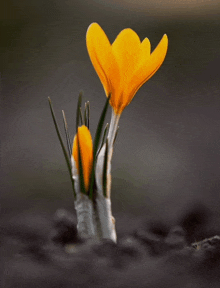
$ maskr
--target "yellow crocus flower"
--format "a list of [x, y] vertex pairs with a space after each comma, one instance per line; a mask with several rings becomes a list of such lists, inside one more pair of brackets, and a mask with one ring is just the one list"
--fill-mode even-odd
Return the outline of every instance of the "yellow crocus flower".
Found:
[[[79, 141], [80, 151], [81, 155], [83, 172], [85, 189], [87, 192], [89, 189], [90, 179], [92, 170], [93, 160], [93, 147], [92, 138], [89, 129], [84, 125], [80, 126], [82, 127], [78, 127], [78, 131], [75, 137], [74, 137], [72, 153], [74, 160], [75, 160], [78, 172], [79, 174], [79, 167], [78, 146], [78, 141]], [[79, 140], [78, 139], [79, 136]]]
[[166, 34], [164, 35], [159, 43], [151, 54], [151, 50], [150, 41], [146, 37], [141, 43], [137, 34], [131, 29], [125, 29], [121, 31], [111, 46], [110, 43], [105, 33], [97, 23], [93, 23], [88, 27], [86, 38], [88, 52], [93, 65], [101, 81], [107, 96], [111, 93], [110, 103], [114, 110], [115, 114], [120, 115], [124, 109], [131, 101], [138, 90], [148, 79], [152, 77], [162, 64], [166, 55], [168, 44], [168, 39]]

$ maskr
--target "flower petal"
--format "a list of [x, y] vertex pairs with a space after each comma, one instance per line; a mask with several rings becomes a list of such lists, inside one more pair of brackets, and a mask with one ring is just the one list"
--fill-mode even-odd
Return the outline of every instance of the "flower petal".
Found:
[[132, 29], [128, 28], [121, 31], [115, 40], [112, 45], [112, 51], [121, 72], [121, 76], [124, 78], [129, 78], [129, 76], [134, 72], [133, 68], [134, 69], [138, 62], [140, 55], [140, 49], [141, 43], [139, 37]]
[[84, 125], [80, 126], [82, 127], [78, 127], [78, 132], [76, 136], [74, 137], [73, 146], [73, 152], [72, 150], [73, 157], [76, 163], [78, 171], [79, 171], [78, 147], [78, 136], [79, 138], [79, 143], [81, 156], [82, 160], [82, 164], [84, 179], [85, 187], [86, 191], [88, 191], [92, 167], [93, 159], [93, 149], [92, 138], [89, 129]]
[[168, 44], [168, 39], [166, 34], [164, 34], [164, 35], [159, 43], [152, 53], [152, 54], [149, 55], [149, 45], [147, 44], [147, 40], [143, 40], [144, 45], [140, 48], [142, 48], [140, 64], [136, 71], [134, 71], [132, 79], [129, 86], [127, 86], [124, 93], [126, 93], [129, 95], [128, 97], [131, 101], [138, 90], [143, 84], [153, 76], [160, 67], [162, 64], [165, 58], [167, 52]]
[[119, 73], [118, 68], [112, 53], [112, 48], [110, 43], [105, 33], [100, 26], [96, 23], [92, 23], [88, 28], [86, 37], [87, 49], [92, 63], [100, 79], [105, 91], [107, 96], [113, 92], [113, 84], [112, 86], [113, 77], [117, 77]]
[[122, 107], [127, 106], [128, 101], [127, 94], [124, 93], [124, 89], [128, 86], [138, 63], [140, 59], [141, 45], [140, 40], [138, 36], [133, 30], [128, 28], [121, 31], [117, 37], [112, 45], [112, 52], [118, 65], [120, 72], [120, 78], [117, 84], [117, 89], [115, 95], [112, 95], [111, 101], [113, 104], [114, 109], [117, 114], [121, 111]]
[[150, 56], [151, 48], [151, 44], [148, 38], [146, 38], [142, 41], [141, 46], [141, 53], [139, 65], [142, 65], [142, 63], [144, 60], [145, 59], [149, 57]]
[[164, 34], [161, 40], [150, 56], [150, 58], [146, 57], [144, 63], [143, 62], [143, 67], [146, 65], [148, 68], [148, 76], [147, 80], [159, 69], [163, 62], [165, 58], [167, 52], [168, 46], [168, 38], [166, 34]]

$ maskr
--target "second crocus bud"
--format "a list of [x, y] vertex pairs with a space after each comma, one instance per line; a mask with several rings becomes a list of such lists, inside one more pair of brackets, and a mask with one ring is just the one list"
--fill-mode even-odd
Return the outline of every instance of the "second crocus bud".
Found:
[[[73, 142], [72, 156], [71, 160], [72, 164], [72, 175], [74, 180], [76, 195], [75, 206], [77, 217], [77, 229], [81, 237], [98, 237], [97, 232], [97, 227], [95, 217], [94, 209], [92, 200], [88, 197], [92, 170], [93, 164], [93, 147], [92, 138], [89, 129], [84, 125], [79, 127]], [[83, 174], [83, 186], [82, 188], [81, 178]], [[81, 163], [82, 171], [80, 171], [80, 157], [81, 159]]]
[[89, 130], [85, 125], [81, 125], [83, 126], [78, 127], [78, 131], [75, 137], [74, 137], [72, 154], [77, 168], [77, 174], [79, 175], [80, 171], [79, 166], [79, 148], [80, 150], [81, 159], [82, 163], [83, 177], [84, 181], [85, 191], [88, 192], [89, 188], [90, 181], [93, 163], [93, 147], [92, 138]]

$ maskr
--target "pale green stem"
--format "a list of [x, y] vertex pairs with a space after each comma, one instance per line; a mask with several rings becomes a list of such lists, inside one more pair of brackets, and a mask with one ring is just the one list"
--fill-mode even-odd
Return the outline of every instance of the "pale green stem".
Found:
[[115, 220], [112, 215], [110, 195], [111, 193], [111, 163], [113, 150], [113, 146], [116, 134], [118, 127], [118, 123], [121, 115], [116, 115], [112, 109], [112, 115], [107, 140], [108, 138], [108, 152], [107, 175], [107, 186], [106, 197], [104, 196], [102, 178], [103, 172], [104, 158], [106, 147], [106, 145], [103, 146], [99, 154], [96, 169], [97, 196], [96, 198], [97, 208], [98, 215], [101, 228], [102, 236], [104, 238], [111, 239], [116, 243], [117, 239], [115, 227]]
[[80, 190], [79, 177], [75, 162], [75, 161], [72, 156], [71, 158], [72, 170], [72, 176], [74, 180], [74, 184], [76, 193], [76, 198], [74, 202], [76, 211], [77, 219], [77, 230], [80, 236], [84, 238], [90, 238], [88, 237], [99, 238], [98, 234], [95, 216], [94, 206], [92, 201], [87, 195], [83, 194]]
[[97, 238], [97, 232], [95, 222], [95, 216], [94, 212], [93, 203], [89, 198], [88, 196], [82, 193], [79, 194], [77, 193], [75, 204], [75, 206], [77, 217], [77, 230], [80, 236], [86, 238], [90, 237], [94, 237]]
[[107, 138], [108, 140], [108, 159], [107, 170], [107, 174], [109, 179], [107, 185], [107, 197], [110, 198], [111, 192], [111, 164], [113, 152], [113, 148], [114, 142], [116, 135], [118, 127], [119, 120], [121, 115], [119, 114], [115, 114], [114, 109], [112, 109], [112, 113], [111, 118], [109, 130]]
[[97, 193], [96, 202], [97, 206], [97, 210], [99, 218], [101, 233], [102, 238], [109, 239], [110, 239], [115, 242], [117, 241], [117, 237], [115, 227], [115, 220], [113, 216], [112, 217], [111, 202], [110, 198], [106, 198], [103, 194], [99, 193]]
[[112, 108], [112, 112], [110, 125], [108, 134], [107, 138], [108, 136], [108, 142], [109, 148], [112, 148], [113, 147], [114, 141], [118, 127], [119, 120], [121, 115], [119, 114], [115, 114], [114, 110]]

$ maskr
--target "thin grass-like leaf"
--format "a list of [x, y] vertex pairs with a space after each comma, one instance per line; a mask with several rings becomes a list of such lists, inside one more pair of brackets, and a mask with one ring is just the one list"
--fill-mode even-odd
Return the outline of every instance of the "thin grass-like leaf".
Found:
[[79, 94], [77, 106], [76, 121], [76, 134], [78, 130], [78, 128], [80, 125], [80, 118], [81, 112], [80, 112], [82, 100], [82, 92], [79, 93]]
[[91, 102], [87, 101], [87, 126], [89, 130], [90, 122], [90, 103]]
[[106, 198], [107, 196], [107, 174], [108, 158], [108, 139], [106, 139], [106, 148], [104, 157], [103, 172], [103, 180], [102, 178], [103, 182], [103, 194]]
[[80, 187], [80, 191], [81, 193], [86, 194], [84, 179], [83, 167], [82, 162], [81, 152], [80, 149], [79, 135], [79, 133], [77, 137], [78, 145], [78, 151], [79, 167], [79, 171]]
[[84, 125], [86, 124], [84, 122], [82, 109], [80, 106], [79, 112], [80, 112], [79, 116], [80, 116], [81, 125], [79, 126]]
[[84, 119], [85, 127], [86, 125], [89, 130], [89, 102], [88, 100], [85, 104], [84, 117]]
[[103, 135], [101, 144], [98, 151], [97, 152], [97, 156], [100, 152], [100, 151], [102, 148], [106, 140], [107, 133], [109, 128], [109, 124], [107, 123], [105, 127]]
[[84, 121], [86, 127], [87, 125], [87, 102], [85, 103], [84, 116]]
[[89, 120], [90, 114], [90, 105], [88, 100], [85, 104], [84, 117], [84, 118], [85, 127], [86, 125], [89, 130], [89, 122], [90, 118]]
[[96, 132], [94, 141], [93, 156], [93, 165], [91, 175], [90, 187], [89, 192], [89, 196], [92, 200], [94, 198], [93, 195], [94, 186], [95, 182], [95, 169], [97, 152], [99, 147], [100, 140], [106, 114], [108, 109], [109, 103], [110, 97], [111, 99], [111, 94], [109, 94], [109, 96], [107, 99], [101, 115], [99, 121]]
[[69, 158], [71, 159], [71, 144], [69, 135], [68, 131], [68, 127], [66, 118], [64, 110], [62, 110], [63, 117], [64, 127], [65, 132], [66, 136], [66, 140], [69, 154]]
[[62, 149], [66, 162], [68, 168], [69, 174], [71, 180], [73, 192], [74, 193], [74, 197], [76, 197], [76, 194], [74, 186], [74, 181], [72, 177], [71, 164], [64, 144], [62, 139], [61, 135], [55, 115], [52, 105], [52, 102], [49, 96], [48, 98], [50, 109], [52, 116], [56, 131], [57, 135], [61, 145]]
[[100, 140], [103, 127], [104, 123], [104, 122], [108, 108], [109, 104], [109, 101], [111, 97], [111, 94], [110, 94], [106, 101], [106, 102], [101, 115], [99, 121], [97, 128], [95, 137], [94, 142], [94, 149], [93, 154], [94, 152], [94, 157], [96, 157], [97, 152], [99, 145]]

